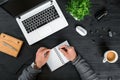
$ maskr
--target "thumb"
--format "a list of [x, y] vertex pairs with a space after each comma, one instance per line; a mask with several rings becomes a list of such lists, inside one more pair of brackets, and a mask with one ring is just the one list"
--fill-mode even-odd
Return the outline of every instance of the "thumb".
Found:
[[45, 58], [48, 59], [50, 55], [50, 52], [46, 53], [46, 54]]

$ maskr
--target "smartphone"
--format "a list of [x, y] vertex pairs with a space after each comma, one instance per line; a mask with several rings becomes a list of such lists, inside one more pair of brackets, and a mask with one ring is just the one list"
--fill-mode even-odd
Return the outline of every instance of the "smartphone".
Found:
[[0, 5], [1, 5], [7, 2], [9, 0], [0, 0]]

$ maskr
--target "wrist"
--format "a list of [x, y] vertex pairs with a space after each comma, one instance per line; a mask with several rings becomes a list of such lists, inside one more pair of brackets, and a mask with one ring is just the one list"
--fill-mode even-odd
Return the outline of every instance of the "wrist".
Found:
[[41, 68], [42, 67], [38, 67], [36, 63], [37, 62], [33, 62], [31, 65], [31, 66], [33, 69], [37, 69], [37, 70]]
[[74, 65], [80, 61], [82, 59], [80, 55], [76, 55], [78, 56], [72, 61], [73, 65]]
[[77, 55], [75, 55], [71, 61], [73, 62], [77, 57]]
[[71, 60], [72, 62], [76, 60], [77, 56], [75, 57]]

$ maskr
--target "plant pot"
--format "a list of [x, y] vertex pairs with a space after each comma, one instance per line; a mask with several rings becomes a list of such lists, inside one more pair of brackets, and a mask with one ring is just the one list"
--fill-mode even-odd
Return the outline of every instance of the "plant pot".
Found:
[[75, 20], [79, 21], [81, 20], [76, 17], [71, 13], [70, 14]]

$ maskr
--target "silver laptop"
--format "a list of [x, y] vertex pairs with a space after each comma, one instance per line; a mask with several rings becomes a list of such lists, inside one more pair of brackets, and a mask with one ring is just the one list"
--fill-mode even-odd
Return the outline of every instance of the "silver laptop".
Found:
[[[48, 1], [43, 0], [39, 3], [41, 4], [38, 4], [31, 8], [27, 10], [26, 10], [20, 14], [18, 15], [18, 13], [15, 13], [16, 20], [20, 27], [20, 28], [22, 31], [29, 45], [31, 45], [37, 42], [54, 33], [68, 26], [68, 24], [65, 18], [56, 1], [57, 0], [46, 0]], [[8, 5], [6, 4], [5, 3], [4, 8], [6, 8], [8, 11]], [[14, 14], [12, 13], [16, 11], [9, 10], [9, 12], [11, 11], [11, 14]], [[26, 0], [29, 2], [32, 0]], [[38, 1], [36, 0], [32, 2]], [[18, 12], [20, 13], [20, 11]]]

